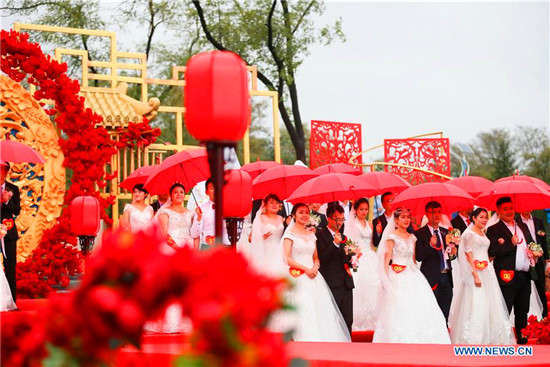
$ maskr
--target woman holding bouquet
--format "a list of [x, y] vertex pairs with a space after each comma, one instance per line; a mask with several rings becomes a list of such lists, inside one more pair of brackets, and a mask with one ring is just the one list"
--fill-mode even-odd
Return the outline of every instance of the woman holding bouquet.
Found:
[[316, 235], [306, 227], [310, 214], [309, 208], [303, 202], [293, 206], [292, 215], [293, 219], [283, 236], [283, 242], [285, 258], [288, 265], [290, 274], [294, 277], [294, 287], [289, 291], [288, 302], [295, 307], [295, 324], [293, 336], [293, 340], [298, 341], [343, 342], [351, 342], [350, 333], [327, 284], [325, 280], [319, 271], [320, 264], [316, 244]]
[[452, 302], [449, 320], [452, 342], [456, 344], [514, 344], [514, 339], [506, 305], [499, 286], [493, 265], [489, 259], [488, 252], [490, 241], [485, 234], [484, 230], [488, 220], [488, 212], [483, 208], [478, 208], [471, 213], [471, 223], [462, 236], [458, 257], [462, 274], [460, 283]]
[[380, 282], [380, 278], [378, 272], [378, 258], [374, 250], [372, 225], [367, 221], [367, 217], [369, 210], [369, 204], [367, 198], [361, 198], [355, 202], [351, 212], [345, 224], [344, 234], [360, 246], [362, 254], [359, 260], [359, 265], [356, 272], [353, 273], [355, 287], [353, 293], [353, 330], [374, 330], [376, 323], [376, 319]]
[[378, 315], [373, 342], [384, 343], [401, 343], [450, 344], [450, 340], [445, 319], [428, 282], [416, 264], [415, 253], [416, 237], [407, 231], [411, 219], [410, 210], [403, 208], [397, 208], [393, 214], [393, 223], [388, 222], [383, 234], [378, 250], [381, 263], [380, 268], [381, 285], [383, 289], [378, 307], [380, 311]]
[[270, 194], [263, 199], [261, 207], [257, 212], [252, 227], [250, 254], [250, 262], [257, 271], [265, 275], [276, 277], [282, 277], [286, 272], [286, 267], [284, 263], [281, 239], [284, 231], [283, 218], [278, 215], [282, 202], [276, 195]]

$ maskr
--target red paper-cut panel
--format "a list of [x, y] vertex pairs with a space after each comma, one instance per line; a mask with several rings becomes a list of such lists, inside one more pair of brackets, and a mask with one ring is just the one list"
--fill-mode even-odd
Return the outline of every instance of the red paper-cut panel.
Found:
[[[426, 138], [422, 139], [384, 139], [384, 159], [386, 163], [392, 163], [425, 169], [431, 171], [450, 176], [451, 172], [449, 138]], [[387, 171], [397, 174], [414, 185], [425, 182], [447, 181], [436, 175], [420, 171], [407, 168], [399, 167], [386, 166]]]
[[[347, 163], [354, 154], [362, 151], [362, 145], [361, 124], [354, 123], [334, 122], [311, 120], [311, 126], [310, 149], [310, 168], [312, 169], [326, 164], [342, 162]], [[362, 163], [361, 156], [355, 162]]]

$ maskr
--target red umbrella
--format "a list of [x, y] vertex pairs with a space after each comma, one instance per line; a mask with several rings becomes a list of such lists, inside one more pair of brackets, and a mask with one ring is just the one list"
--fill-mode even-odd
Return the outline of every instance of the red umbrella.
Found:
[[135, 170], [125, 179], [119, 184], [120, 187], [128, 190], [132, 190], [135, 185], [140, 184], [144, 184], [151, 175], [158, 169], [160, 165], [151, 165], [149, 166], [144, 166], [139, 168]]
[[182, 151], [167, 158], [159, 165], [157, 170], [149, 177], [145, 183], [145, 187], [150, 193], [155, 194], [168, 193], [170, 188], [175, 183], [179, 181], [188, 191], [198, 183], [207, 179], [210, 177], [210, 173], [206, 150], [203, 148], [193, 148]]
[[539, 186], [544, 190], [546, 190], [550, 191], [550, 187], [547, 183], [540, 179], [535, 177], [520, 175], [512, 175], [514, 176], [505, 177], [497, 180], [494, 182], [511, 181], [524, 181], [531, 182]]
[[254, 199], [261, 199], [270, 194], [276, 194], [280, 199], [284, 200], [299, 186], [306, 181], [318, 175], [306, 167], [291, 165], [281, 165], [267, 170], [255, 178], [253, 182], [252, 195]]
[[252, 163], [246, 164], [241, 167], [241, 170], [245, 171], [250, 175], [252, 179], [256, 178], [259, 175], [264, 172], [268, 169], [273, 167], [280, 166], [280, 163], [273, 161], [258, 161]]
[[492, 182], [485, 178], [477, 176], [463, 176], [458, 178], [452, 179], [446, 183], [457, 186], [469, 193], [472, 197], [476, 198], [492, 184]]
[[431, 201], [436, 201], [440, 203], [444, 212], [448, 213], [473, 207], [474, 201], [472, 196], [462, 189], [456, 186], [445, 183], [436, 182], [426, 183], [411, 187], [406, 189], [398, 195], [392, 203], [392, 207], [395, 208], [403, 206], [410, 209], [413, 215], [418, 215], [424, 213], [424, 208], [427, 203]]
[[369, 197], [380, 193], [376, 189], [356, 177], [352, 175], [341, 173], [330, 173], [310, 179], [302, 184], [288, 197], [287, 201], [295, 204], [299, 202], [310, 203], [324, 203], [342, 200], [355, 199], [363, 197]]
[[350, 165], [345, 163], [330, 163], [332, 164], [327, 164], [316, 168], [312, 171], [320, 175], [331, 173], [343, 173], [355, 175], [360, 175], [361, 171]]
[[476, 205], [484, 207], [490, 210], [495, 210], [497, 200], [502, 197], [508, 196], [512, 198], [515, 211], [519, 213], [539, 209], [550, 208], [550, 192], [546, 191], [539, 186], [529, 181], [515, 180], [506, 180], [494, 183], [477, 198]]
[[36, 151], [32, 148], [26, 145], [16, 141], [8, 140], [2, 140], [0, 143], [0, 160], [4, 162], [21, 163], [45, 163], [44, 158]]
[[411, 184], [402, 178], [390, 172], [379, 171], [377, 172], [370, 172], [363, 174], [359, 177], [361, 181], [365, 182], [376, 189], [381, 193], [387, 192], [398, 193], [412, 186]]

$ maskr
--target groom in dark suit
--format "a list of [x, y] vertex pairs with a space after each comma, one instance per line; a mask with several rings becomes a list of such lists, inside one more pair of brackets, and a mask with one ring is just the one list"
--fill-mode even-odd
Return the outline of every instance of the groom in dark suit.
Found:
[[533, 241], [528, 228], [521, 222], [515, 221], [514, 205], [510, 197], [502, 197], [497, 200], [497, 212], [500, 218], [498, 222], [487, 229], [487, 236], [490, 241], [488, 253], [490, 257], [494, 257], [493, 264], [498, 281], [509, 312], [514, 308], [515, 322], [515, 331], [518, 344], [526, 344], [527, 340], [522, 337], [521, 330], [527, 326], [527, 316], [531, 291], [531, 278], [527, 253], [527, 244]]
[[447, 245], [445, 237], [448, 233], [447, 229], [443, 228], [439, 226], [442, 218], [442, 205], [434, 200], [425, 205], [425, 214], [429, 222], [414, 233], [417, 239], [416, 246], [416, 260], [422, 262], [421, 266], [421, 270], [431, 286], [440, 308], [444, 315], [446, 320], [448, 320], [453, 294], [453, 290], [452, 267], [450, 257], [456, 255], [456, 247], [452, 248], [451, 253], [447, 253]]
[[354, 284], [352, 276], [349, 270], [351, 267], [351, 256], [345, 254], [344, 247], [342, 241], [344, 237], [340, 230], [344, 221], [344, 209], [338, 204], [330, 204], [326, 210], [328, 225], [316, 233], [317, 241], [317, 249], [320, 262], [320, 271], [329, 286], [350, 333], [353, 321], [353, 292]]
[[0, 163], [0, 196], [1, 218], [1, 222], [8, 227], [8, 231], [4, 238], [4, 245], [5, 249], [4, 260], [4, 265], [6, 277], [9, 285], [14, 302], [16, 301], [16, 257], [17, 253], [16, 248], [18, 238], [18, 232], [15, 223], [15, 216], [19, 215], [20, 211], [20, 196], [18, 186], [6, 181], [6, 177], [9, 171], [10, 167], [8, 163]]

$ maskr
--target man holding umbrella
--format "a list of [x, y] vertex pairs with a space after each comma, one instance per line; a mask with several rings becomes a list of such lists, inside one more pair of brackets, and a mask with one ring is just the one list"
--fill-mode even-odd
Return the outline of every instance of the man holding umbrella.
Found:
[[9, 171], [10, 167], [8, 163], [0, 162], [0, 196], [1, 218], [2, 223], [7, 227], [8, 231], [3, 240], [4, 261], [4, 266], [7, 280], [9, 284], [14, 303], [16, 300], [16, 246], [18, 238], [18, 232], [15, 223], [15, 216], [19, 215], [21, 209], [20, 204], [20, 194], [17, 186], [11, 183], [6, 181], [6, 177]]
[[533, 241], [529, 230], [525, 224], [514, 220], [515, 214], [514, 204], [511, 197], [503, 196], [496, 201], [497, 212], [500, 218], [498, 222], [487, 229], [487, 236], [490, 240], [489, 256], [494, 257], [493, 262], [501, 290], [509, 312], [514, 308], [515, 322], [515, 330], [518, 344], [526, 344], [527, 340], [522, 336], [521, 331], [527, 324], [527, 316], [531, 291], [531, 281], [529, 259], [527, 253], [527, 244]]

